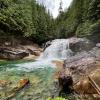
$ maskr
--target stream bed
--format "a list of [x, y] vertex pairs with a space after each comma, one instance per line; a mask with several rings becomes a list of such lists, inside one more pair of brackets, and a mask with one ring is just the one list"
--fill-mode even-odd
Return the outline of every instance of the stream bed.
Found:
[[[51, 42], [50, 46], [47, 46], [43, 53], [40, 56], [36, 61], [32, 60], [28, 61], [27, 60], [11, 61], [0, 61], [0, 96], [0, 100], [50, 100], [49, 97], [59, 97], [59, 94], [60, 90], [57, 85], [59, 84], [54, 84], [55, 76], [56, 73], [59, 68], [61, 69], [63, 65], [59, 65], [54, 62], [58, 61], [62, 61], [67, 60], [65, 61], [70, 61], [72, 57], [74, 57], [75, 54], [74, 54], [73, 50], [70, 49], [70, 45], [69, 44], [70, 40], [62, 39], [56, 39]], [[90, 59], [90, 56], [87, 56], [87, 52], [85, 55], [82, 51], [82, 55], [81, 53], [75, 57], [76, 61], [72, 63], [72, 60], [70, 64], [74, 66], [75, 65], [79, 66], [82, 65], [80, 62], [83, 62], [83, 66], [86, 63], [87, 66], [87, 64], [91, 64], [93, 58]], [[76, 94], [75, 95], [73, 94], [64, 94], [63, 98], [67, 98], [66, 100], [94, 100], [94, 98], [92, 99], [91, 96], [84, 99], [80, 95]], [[12, 90], [17, 86], [21, 79], [28, 79], [30, 84], [29, 84], [15, 93], [13, 97], [12, 94], [13, 96]], [[5, 82], [5, 80], [8, 84], [1, 86], [2, 81]], [[79, 59], [80, 56], [80, 61], [77, 62], [77, 58]], [[6, 99], [10, 96], [12, 97], [10, 99]], [[67, 67], [71, 66], [67, 64], [66, 67]], [[90, 62], [91, 63], [88, 63], [86, 62]], [[79, 68], [81, 68], [80, 66]], [[91, 99], [89, 99], [90, 97]], [[99, 52], [99, 49], [98, 50]], [[79, 74], [78, 75], [79, 77]], [[78, 96], [78, 99], [77, 98]]]
[[3, 80], [11, 83], [5, 86], [0, 88], [0, 100], [7, 100], [6, 98], [10, 96], [8, 95], [13, 95], [8, 91], [11, 91], [18, 83], [20, 79], [29, 79], [30, 83], [29, 86], [26, 87], [20, 91], [17, 92], [16, 95], [12, 96], [14, 97], [9, 99], [12, 100], [48, 100], [49, 97], [54, 97], [58, 96], [59, 93], [57, 92], [59, 91], [56, 86], [55, 88], [54, 81], [54, 76], [56, 68], [56, 65], [51, 62], [57, 60], [65, 59], [69, 58], [73, 53], [69, 47], [69, 40], [63, 39], [57, 39], [52, 41], [50, 46], [45, 49], [45, 50], [40, 56], [37, 60], [38, 61], [21, 61], [23, 60], [18, 61], [2, 62], [0, 65], [0, 80]]
[[38, 62], [37, 62], [29, 61], [11, 61], [9, 62], [4, 62], [0, 64], [0, 80], [4, 80], [8, 82], [10, 82], [10, 84], [6, 86], [2, 87], [0, 87], [0, 100], [5, 100], [5, 97], [6, 99], [8, 95], [9, 97], [9, 91], [15, 87], [20, 79], [29, 79], [30, 81], [30, 82], [29, 86], [26, 87], [17, 93], [16, 94], [13, 98], [9, 99], [12, 100], [47, 100], [47, 98], [52, 96], [53, 94], [54, 96], [55, 88], [53, 84], [53, 77], [55, 69], [55, 68], [48, 64], [46, 65], [41, 62], [40, 61], [39, 63], [41, 63], [41, 65], [39, 64], [39, 66], [35, 66], [38, 64]]

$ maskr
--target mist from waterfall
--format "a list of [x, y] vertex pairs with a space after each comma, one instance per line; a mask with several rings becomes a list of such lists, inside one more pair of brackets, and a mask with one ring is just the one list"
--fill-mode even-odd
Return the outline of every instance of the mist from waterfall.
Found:
[[70, 48], [69, 45], [69, 39], [57, 39], [52, 41], [50, 46], [46, 48], [44, 52], [43, 53], [40, 58], [42, 59], [49, 60], [62, 59], [66, 59], [70, 57], [73, 53]]
[[57, 60], [61, 60], [68, 59], [71, 55], [72, 57], [73, 52], [71, 50], [69, 46], [69, 39], [55, 39], [57, 40], [53, 40], [50, 44], [52, 44], [45, 49], [45, 50], [37, 60], [33, 62], [24, 63], [20, 64], [15, 64], [16, 67], [12, 68], [8, 68], [7, 70], [14, 71], [14, 70], [17, 71], [21, 71], [30, 72], [34, 70], [42, 68], [43, 70], [43, 68], [47, 68], [51, 67], [54, 68], [56, 67], [54, 63], [51, 62]]

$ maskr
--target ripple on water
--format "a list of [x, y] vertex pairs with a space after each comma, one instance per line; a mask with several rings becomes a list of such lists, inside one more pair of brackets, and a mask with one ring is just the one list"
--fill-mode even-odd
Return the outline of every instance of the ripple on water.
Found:
[[[12, 64], [5, 64], [1, 65], [2, 69], [0, 72], [0, 80], [8, 80], [6, 81], [13, 82], [5, 87], [4, 86], [1, 92], [0, 90], [0, 98], [3, 98], [1, 99], [0, 100], [2, 100], [6, 97], [7, 97], [8, 92], [14, 87], [15, 87], [20, 79], [27, 78], [30, 80], [30, 86], [26, 88], [21, 90], [19, 94], [18, 92], [17, 95], [11, 100], [14, 100], [15, 97], [15, 100], [30, 100], [28, 99], [33, 100], [46, 100], [46, 98], [52, 95], [53, 90], [55, 87], [53, 85], [53, 78], [54, 70], [55, 68], [53, 64], [49, 63], [47, 65], [47, 62], [32, 62], [18, 63], [19, 62]], [[6, 70], [3, 70], [4, 69]]]

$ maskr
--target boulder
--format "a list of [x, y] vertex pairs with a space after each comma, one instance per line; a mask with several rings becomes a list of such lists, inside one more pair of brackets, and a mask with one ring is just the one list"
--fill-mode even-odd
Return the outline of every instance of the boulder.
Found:
[[37, 50], [33, 52], [33, 55], [38, 56], [40, 56], [41, 52]]
[[95, 45], [90, 41], [88, 39], [84, 38], [73, 38], [75, 37], [69, 39], [69, 43], [70, 49], [74, 52], [87, 51], [91, 50]]
[[100, 43], [98, 43], [97, 42], [96, 47], [100, 48]]
[[41, 51], [37, 49], [35, 50], [30, 49], [28, 48], [27, 50], [31, 55], [40, 56], [41, 52]]
[[84, 51], [84, 52], [77, 53], [76, 55], [70, 58], [65, 61], [67, 69], [68, 68], [69, 68], [79, 71], [77, 70], [84, 71], [85, 71], [88, 65], [90, 65], [94, 63], [95, 63], [95, 57], [88, 52]]
[[27, 56], [30, 56], [28, 55], [30, 54], [25, 51], [19, 50], [13, 51], [12, 49], [4, 48], [0, 48], [0, 59], [14, 60], [21, 59]]
[[94, 48], [89, 51], [89, 52], [91, 55], [92, 56], [96, 57], [95, 58], [100, 60], [100, 48], [98, 47], [94, 47]]
[[95, 68], [99, 68], [97, 67], [100, 66], [99, 64], [98, 66], [98, 62], [100, 61], [100, 49], [96, 47], [94, 47], [94, 48], [87, 52], [87, 51], [80, 52], [76, 53], [77, 54], [68, 59], [67, 58], [65, 62], [66, 68], [69, 68], [71, 70], [74, 82], [76, 82], [79, 78], [80, 80], [80, 77], [89, 72], [92, 72], [90, 71], [97, 69]]

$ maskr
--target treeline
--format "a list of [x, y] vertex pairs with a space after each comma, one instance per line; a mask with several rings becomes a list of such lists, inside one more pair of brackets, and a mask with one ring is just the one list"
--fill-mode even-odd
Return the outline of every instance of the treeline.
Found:
[[67, 38], [72, 36], [85, 37], [83, 36], [88, 37], [93, 36], [94, 38], [92, 39], [95, 39], [100, 40], [100, 0], [73, 0], [73, 1], [68, 9], [67, 8], [64, 12], [60, 10], [60, 12], [59, 16], [55, 19], [50, 15], [49, 11], [47, 12], [44, 6], [37, 3], [36, 4], [36, 0], [0, 0], [0, 37], [3, 36], [7, 37], [7, 36], [22, 37], [28, 38], [28, 39], [33, 41], [39, 44], [41, 44], [51, 39], [60, 38]]
[[83, 36], [88, 37], [94, 36], [94, 38], [96, 37], [97, 39], [97, 36], [100, 41], [100, 0], [73, 0], [73, 1], [69, 8], [67, 9], [58, 16], [56, 20], [56, 33], [58, 38], [63, 38], [72, 36], [85, 37]]
[[53, 24], [52, 26], [53, 22], [53, 19], [49, 12], [47, 12], [44, 6], [37, 4], [35, 0], [0, 0], [0, 36], [4, 35], [5, 36], [10, 36], [19, 37], [17, 36], [27, 37], [32, 40], [40, 44], [45, 41], [49, 40], [50, 37], [51, 39], [51, 35], [49, 35], [52, 30]]

